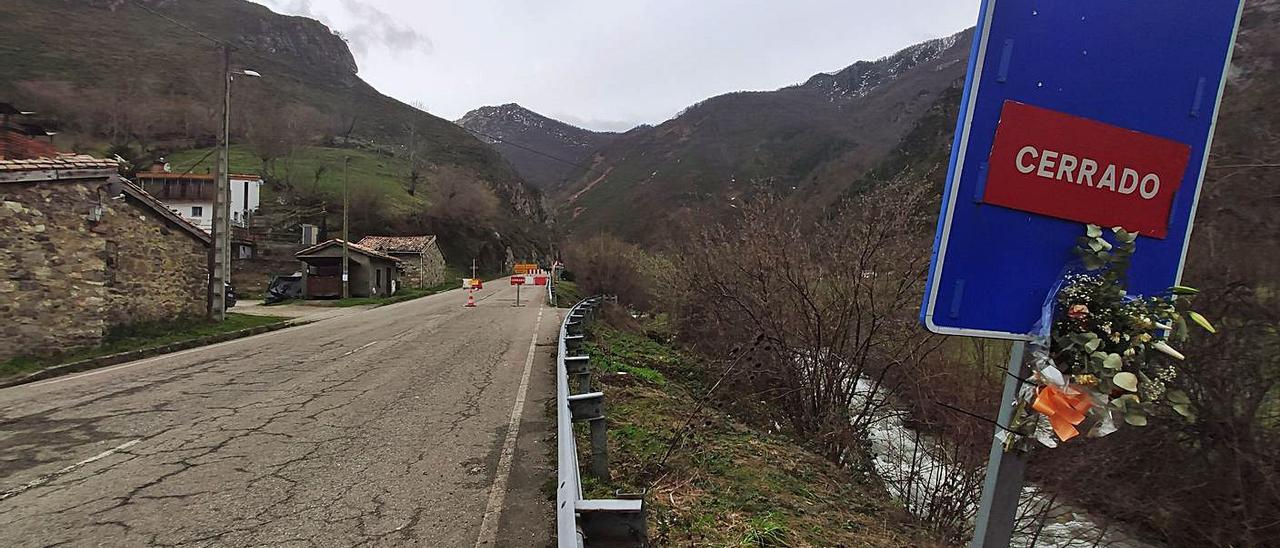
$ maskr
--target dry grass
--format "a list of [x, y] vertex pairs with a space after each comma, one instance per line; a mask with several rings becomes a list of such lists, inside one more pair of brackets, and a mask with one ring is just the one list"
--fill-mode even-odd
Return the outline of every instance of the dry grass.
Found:
[[671, 441], [695, 410], [702, 388], [687, 380], [696, 376], [692, 360], [639, 334], [598, 327], [594, 332], [593, 363], [612, 363], [615, 371], [596, 374], [596, 383], [607, 395], [612, 482], [586, 481], [589, 496], [614, 496], [615, 492], [647, 492], [650, 537], [654, 546], [737, 546], [854, 547], [931, 546], [925, 535], [875, 481], [862, 478], [808, 450], [792, 439], [763, 432], [709, 406], [702, 409], [664, 464], [660, 465]]

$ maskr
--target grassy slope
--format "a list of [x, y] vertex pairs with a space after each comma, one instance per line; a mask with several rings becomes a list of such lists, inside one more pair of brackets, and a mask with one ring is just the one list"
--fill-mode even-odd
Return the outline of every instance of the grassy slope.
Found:
[[[404, 186], [410, 166], [406, 160], [361, 150], [311, 146], [300, 148], [290, 160], [282, 159], [277, 162], [277, 168], [288, 172], [287, 177], [311, 182], [318, 169], [325, 168], [318, 182], [321, 192], [340, 197], [342, 191], [344, 158], [351, 157], [347, 175], [351, 185], [372, 189], [390, 198], [390, 203], [407, 212], [428, 204], [423, 192], [411, 197]], [[208, 154], [210, 149], [190, 149], [173, 154], [168, 158], [175, 173], [190, 170], [194, 173], [209, 173], [215, 168], [216, 154]], [[232, 146], [229, 163], [232, 173], [260, 173], [261, 163], [246, 146]]]
[[160, 346], [280, 322], [286, 318], [270, 316], [260, 316], [230, 313], [222, 323], [209, 322], [203, 319], [132, 326], [108, 335], [105, 342], [99, 346], [51, 356], [14, 358], [0, 363], [0, 379], [32, 372], [46, 367], [125, 352]]
[[[612, 497], [615, 489], [636, 493], [648, 486], [649, 532], [655, 546], [926, 546], [931, 544], [880, 487], [857, 477], [783, 437], [760, 432], [710, 407], [702, 410], [689, 433], [660, 470], [657, 465], [667, 450], [667, 445], [695, 407], [702, 391], [692, 359], [641, 335], [624, 332], [597, 324], [592, 331], [593, 342], [589, 345], [598, 385], [607, 395], [612, 482], [606, 484], [587, 478], [588, 496]], [[581, 462], [588, 462], [587, 443], [581, 443]]]

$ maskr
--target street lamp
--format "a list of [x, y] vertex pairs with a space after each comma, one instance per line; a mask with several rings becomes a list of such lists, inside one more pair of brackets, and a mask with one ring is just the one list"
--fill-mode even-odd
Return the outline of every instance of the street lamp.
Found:
[[224, 106], [221, 151], [217, 178], [215, 184], [212, 233], [213, 245], [213, 266], [210, 278], [210, 317], [216, 321], [224, 321], [226, 310], [225, 294], [231, 268], [230, 229], [229, 137], [231, 84], [236, 74], [259, 79], [262, 75], [254, 70], [242, 69], [232, 69], [230, 65], [230, 48], [225, 45], [223, 49], [224, 71]]

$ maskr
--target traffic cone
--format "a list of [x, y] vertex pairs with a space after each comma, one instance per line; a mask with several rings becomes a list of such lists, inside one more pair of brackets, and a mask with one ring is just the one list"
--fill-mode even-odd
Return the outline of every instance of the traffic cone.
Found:
[[465, 307], [471, 307], [473, 308], [477, 306], [474, 299], [473, 290], [468, 290], [468, 298]]

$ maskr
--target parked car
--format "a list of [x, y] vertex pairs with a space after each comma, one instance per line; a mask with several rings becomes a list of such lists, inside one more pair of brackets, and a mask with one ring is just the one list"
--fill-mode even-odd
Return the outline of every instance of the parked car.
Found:
[[274, 276], [268, 287], [265, 304], [272, 304], [292, 299], [300, 299], [304, 297], [303, 278], [301, 273], [295, 273], [294, 275], [286, 276]]

